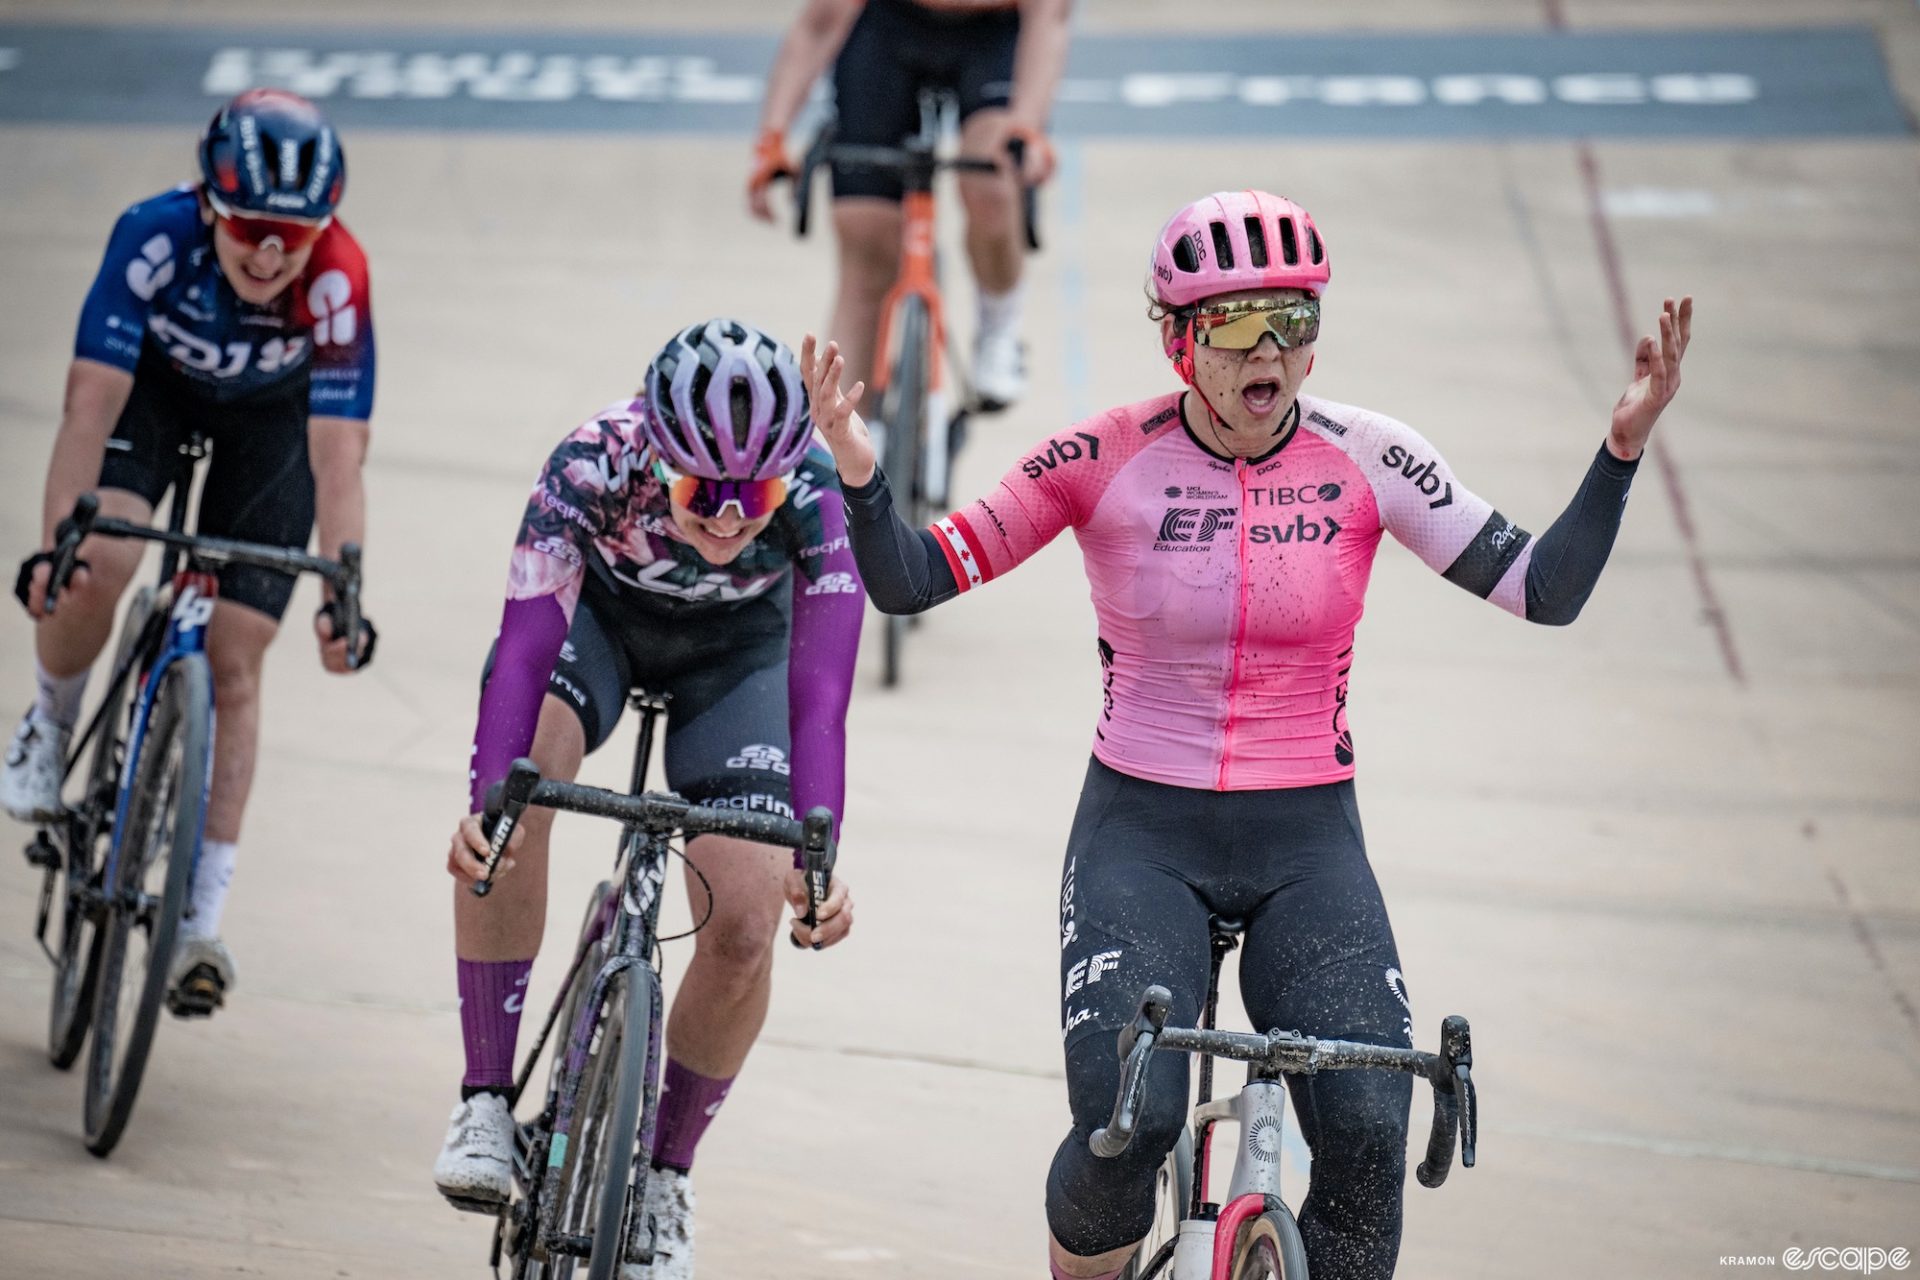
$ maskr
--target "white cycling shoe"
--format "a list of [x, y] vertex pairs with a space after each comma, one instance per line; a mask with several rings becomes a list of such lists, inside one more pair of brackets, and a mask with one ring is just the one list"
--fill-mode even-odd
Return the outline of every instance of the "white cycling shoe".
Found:
[[225, 994], [234, 987], [237, 973], [233, 955], [221, 940], [209, 937], [183, 936], [178, 940], [170, 967], [167, 1006], [176, 1017], [209, 1016], [224, 1003]]
[[652, 1169], [648, 1178], [642, 1223], [636, 1224], [636, 1233], [643, 1242], [650, 1226], [652, 1235], [653, 1261], [650, 1266], [628, 1263], [621, 1269], [621, 1280], [693, 1280], [693, 1221], [695, 1199], [689, 1174], [670, 1169]]
[[976, 338], [973, 367], [973, 386], [983, 412], [994, 412], [1004, 409], [1019, 401], [1025, 394], [1027, 381], [1024, 347], [1011, 324], [997, 327], [982, 327]]
[[62, 811], [60, 792], [65, 772], [65, 761], [72, 731], [42, 717], [38, 711], [30, 709], [21, 721], [6, 752], [4, 768], [0, 770], [0, 807], [18, 821], [29, 823], [52, 822]]
[[504, 1095], [484, 1091], [460, 1102], [453, 1111], [442, 1150], [434, 1163], [434, 1180], [439, 1191], [459, 1210], [495, 1214], [508, 1202], [512, 1189], [512, 1160], [516, 1125]]

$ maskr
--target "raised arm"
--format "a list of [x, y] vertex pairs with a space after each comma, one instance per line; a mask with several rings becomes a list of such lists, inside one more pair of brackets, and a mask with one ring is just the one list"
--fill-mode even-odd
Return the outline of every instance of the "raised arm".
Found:
[[843, 393], [839, 385], [845, 363], [835, 342], [819, 352], [814, 335], [806, 335], [801, 352], [802, 372], [808, 386], [814, 424], [832, 451], [845, 492], [849, 537], [867, 592], [883, 613], [919, 613], [1006, 572], [1048, 543], [1073, 521], [1068, 495], [1027, 475], [1017, 463], [993, 494], [936, 522], [930, 529], [911, 529], [896, 511], [887, 479], [877, 466], [871, 438], [855, 407], [864, 390], [864, 382]]
[[1435, 450], [1408, 427], [1377, 418], [1370, 450], [1358, 459], [1372, 481], [1386, 528], [1448, 580], [1533, 622], [1557, 626], [1573, 622], [1587, 601], [1611, 552], [1638, 462], [1660, 413], [1678, 390], [1681, 358], [1690, 339], [1692, 298], [1665, 300], [1658, 339], [1641, 338], [1635, 356], [1635, 378], [1614, 409], [1606, 443], [1598, 450], [1571, 502], [1537, 540], [1463, 486]]

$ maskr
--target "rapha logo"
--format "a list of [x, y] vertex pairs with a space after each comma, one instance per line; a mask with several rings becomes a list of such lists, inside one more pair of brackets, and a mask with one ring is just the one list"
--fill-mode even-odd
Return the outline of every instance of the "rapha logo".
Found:
[[1443, 480], [1438, 473], [1436, 460], [1422, 462], [1398, 444], [1389, 447], [1381, 460], [1383, 464], [1400, 472], [1424, 495], [1435, 500], [1428, 502], [1430, 509], [1437, 509], [1451, 504], [1453, 500], [1450, 481]]
[[1167, 509], [1159, 526], [1153, 549], [1195, 550], [1213, 542], [1218, 534], [1234, 529], [1236, 513], [1231, 507], [1173, 507]]

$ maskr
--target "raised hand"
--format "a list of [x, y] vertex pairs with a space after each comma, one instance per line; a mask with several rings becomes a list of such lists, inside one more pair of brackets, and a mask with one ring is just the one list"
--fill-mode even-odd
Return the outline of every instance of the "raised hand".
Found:
[[1608, 444], [1613, 454], [1631, 462], [1642, 453], [1660, 414], [1676, 395], [1681, 382], [1681, 362], [1690, 339], [1693, 305], [1691, 296], [1665, 300], [1659, 323], [1659, 337], [1643, 336], [1637, 345], [1634, 358], [1634, 379], [1614, 407]]
[[853, 488], [870, 483], [877, 465], [872, 439], [856, 408], [866, 386], [858, 381], [848, 392], [842, 392], [840, 384], [845, 362], [836, 342], [828, 341], [824, 351], [818, 351], [816, 337], [806, 334], [800, 352], [801, 372], [809, 393], [813, 423], [832, 452], [841, 481]]

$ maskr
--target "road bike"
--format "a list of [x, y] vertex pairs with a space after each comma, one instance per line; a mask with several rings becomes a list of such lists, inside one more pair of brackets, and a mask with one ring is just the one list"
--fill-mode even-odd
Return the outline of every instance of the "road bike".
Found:
[[836, 855], [831, 811], [818, 806], [803, 819], [695, 805], [674, 794], [642, 791], [657, 717], [666, 710], [666, 699], [636, 691], [629, 703], [642, 714], [630, 793], [543, 778], [531, 760], [519, 759], [488, 801], [489, 851], [485, 874], [471, 889], [483, 897], [520, 816], [528, 804], [609, 818], [623, 826], [613, 875], [591, 893], [580, 937], [561, 989], [508, 1094], [509, 1108], [518, 1111], [548, 1042], [558, 1027], [539, 1111], [516, 1126], [512, 1193], [506, 1205], [461, 1204], [497, 1216], [489, 1259], [497, 1276], [505, 1264], [513, 1280], [614, 1280], [624, 1263], [647, 1265], [653, 1261], [653, 1229], [642, 1217], [656, 1123], [663, 1026], [659, 944], [658, 917], [673, 837], [719, 834], [802, 850], [808, 895], [807, 927], [817, 924], [816, 907], [826, 896]]
[[[882, 301], [868, 391], [879, 403], [873, 424], [877, 451], [901, 514], [911, 528], [925, 527], [948, 506], [951, 471], [973, 413], [996, 411], [1004, 406], [984, 401], [971, 387], [949, 329], [939, 281], [934, 180], [938, 172], [996, 173], [1005, 163], [989, 156], [940, 155], [940, 143], [957, 111], [957, 102], [948, 91], [929, 89], [920, 93], [920, 127], [896, 148], [837, 143], [835, 121], [826, 122], [808, 148], [794, 184], [796, 234], [808, 234], [813, 174], [823, 165], [872, 170], [897, 177], [903, 185], [899, 274]], [[915, 621], [889, 614], [884, 631], [883, 684], [891, 689], [899, 682], [906, 629]], [[1028, 249], [1038, 249], [1035, 191], [1023, 188], [1023, 215]], [[1018, 140], [1008, 144], [1013, 168], [1018, 170], [1024, 144]]]
[[[87, 1150], [103, 1158], [115, 1148], [131, 1116], [163, 1003], [179, 1017], [210, 1013], [220, 1000], [217, 984], [170, 991], [169, 973], [200, 850], [210, 780], [214, 734], [214, 687], [205, 645], [218, 594], [217, 569], [230, 564], [321, 576], [332, 586], [331, 614], [337, 635], [361, 635], [359, 547], [346, 543], [337, 562], [290, 549], [207, 537], [185, 531], [186, 496], [207, 443], [196, 433], [181, 444], [167, 528], [159, 529], [99, 516], [97, 496], [84, 494], [58, 526], [46, 601], [51, 612], [80, 563], [80, 546], [90, 536], [154, 541], [166, 547], [156, 583], [137, 590], [122, 624], [104, 697], [67, 758], [65, 779], [80, 775], [81, 791], [52, 822], [40, 824], [25, 851], [29, 862], [44, 871], [34, 934], [55, 967], [48, 1031], [49, 1057], [62, 1070], [72, 1067], [92, 1033], [85, 1075], [84, 1131]], [[372, 654], [370, 643], [348, 659], [356, 667]]]
[[[1434, 1111], [1427, 1153], [1415, 1172], [1422, 1186], [1438, 1188], [1447, 1178], [1458, 1138], [1462, 1165], [1473, 1168], [1476, 1160], [1477, 1110], [1468, 1022], [1455, 1014], [1443, 1020], [1439, 1054], [1351, 1041], [1317, 1039], [1286, 1030], [1252, 1034], [1215, 1030], [1221, 961], [1236, 946], [1243, 924], [1214, 917], [1211, 923], [1211, 968], [1201, 1027], [1167, 1027], [1172, 997], [1165, 987], [1151, 986], [1143, 993], [1138, 1016], [1119, 1034], [1123, 1076], [1109, 1123], [1091, 1136], [1088, 1144], [1097, 1157], [1114, 1158], [1132, 1142], [1154, 1050], [1172, 1050], [1200, 1054], [1197, 1100], [1191, 1122], [1157, 1174], [1155, 1222], [1150, 1233], [1122, 1273], [1124, 1280], [1307, 1280], [1306, 1250], [1291, 1212], [1281, 1196], [1280, 1173], [1287, 1075], [1351, 1069], [1393, 1069], [1427, 1079], [1433, 1087]], [[1225, 1205], [1207, 1200], [1214, 1126], [1224, 1120], [1239, 1124], [1240, 1138]], [[1235, 1097], [1212, 1099], [1212, 1064], [1216, 1057], [1248, 1062], [1248, 1080]]]

